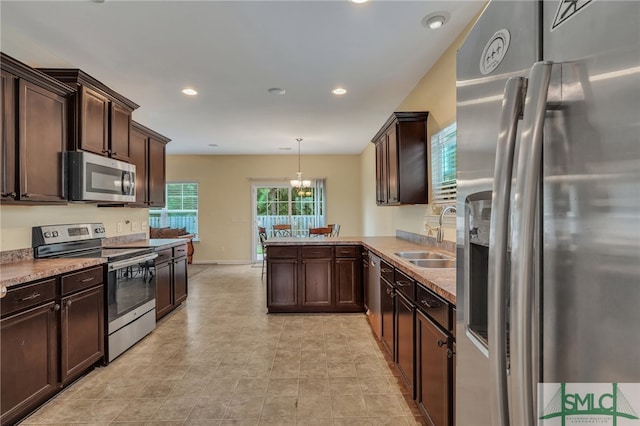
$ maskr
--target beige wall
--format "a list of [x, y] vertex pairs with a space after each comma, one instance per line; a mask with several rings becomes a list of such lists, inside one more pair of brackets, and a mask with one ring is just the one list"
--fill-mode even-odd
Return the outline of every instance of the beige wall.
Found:
[[[94, 204], [75, 203], [64, 206], [34, 206], [4, 205], [0, 206], [0, 250], [4, 251], [31, 247], [31, 228], [35, 226], [72, 223], [89, 223], [100, 222], [104, 223], [108, 237], [118, 236], [148, 231], [142, 228], [148, 223], [148, 209], [136, 208], [98, 207]], [[122, 223], [122, 232], [117, 233], [117, 223]]]
[[[297, 170], [297, 157], [292, 155], [272, 156], [188, 156], [176, 155], [167, 157], [167, 181], [195, 181], [199, 183], [199, 233], [200, 241], [196, 243], [194, 262], [250, 262], [255, 223], [251, 223], [252, 211], [251, 178], [260, 180], [294, 178]], [[360, 198], [360, 161], [358, 155], [319, 155], [315, 156], [302, 156], [301, 169], [305, 178], [326, 178], [327, 222], [341, 224], [341, 236], [357, 236], [362, 234]]]
[[[396, 111], [429, 111], [428, 126], [428, 137], [456, 120], [456, 53], [472, 26], [471, 23], [449, 47], [397, 108]], [[426, 235], [426, 224], [437, 227], [438, 221], [438, 209], [431, 206], [391, 206], [377, 207], [375, 203], [375, 150], [373, 144], [368, 144], [361, 156], [361, 179], [363, 183], [363, 195], [362, 199], [363, 211], [363, 234], [369, 236], [394, 235], [396, 230], [402, 230]], [[452, 217], [445, 220], [445, 239], [455, 242], [455, 219]]]

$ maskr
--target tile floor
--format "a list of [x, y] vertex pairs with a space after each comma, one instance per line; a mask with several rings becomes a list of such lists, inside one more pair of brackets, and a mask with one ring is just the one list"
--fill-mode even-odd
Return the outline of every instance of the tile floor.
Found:
[[42, 424], [67, 425], [71, 424], [98, 425], [132, 424], [145, 425], [412, 425], [422, 422], [414, 404], [404, 394], [407, 390], [399, 384], [396, 370], [390, 367], [371, 332], [363, 314], [298, 315], [294, 314], [266, 315], [265, 284], [260, 278], [261, 269], [247, 265], [190, 265], [189, 297], [186, 303], [160, 322], [153, 333], [106, 367], [96, 369], [69, 387], [24, 421], [23, 425]]

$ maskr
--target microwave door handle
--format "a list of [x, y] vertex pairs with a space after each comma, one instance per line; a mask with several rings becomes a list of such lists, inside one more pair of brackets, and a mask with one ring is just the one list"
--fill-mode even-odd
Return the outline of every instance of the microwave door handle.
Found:
[[507, 287], [506, 266], [508, 239], [509, 206], [518, 121], [522, 110], [526, 80], [522, 77], [513, 77], [508, 79], [505, 85], [497, 144], [491, 205], [490, 237], [488, 268], [488, 345], [491, 381], [492, 417], [495, 425], [505, 426], [510, 424], [509, 415], [507, 382], [506, 311]]
[[523, 127], [518, 155], [513, 232], [511, 290], [511, 371], [514, 394], [514, 424], [535, 425], [533, 378], [532, 318], [534, 297], [534, 283], [533, 274], [536, 261], [534, 249], [534, 233], [539, 215], [536, 204], [540, 180], [543, 134], [547, 100], [552, 68], [552, 62], [536, 62], [530, 72], [523, 117]]
[[131, 183], [132, 183], [131, 179], [131, 175], [129, 171], [122, 171], [121, 182], [122, 182], [122, 186], [121, 188], [122, 194], [126, 195], [130, 194]]

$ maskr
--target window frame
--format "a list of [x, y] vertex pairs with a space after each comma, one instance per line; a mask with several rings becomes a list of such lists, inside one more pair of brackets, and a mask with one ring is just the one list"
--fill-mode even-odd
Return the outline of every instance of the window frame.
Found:
[[[151, 216], [153, 212], [159, 213], [159, 227], [166, 227], [171, 226], [169, 217], [170, 213], [195, 213], [195, 228], [185, 225], [187, 232], [195, 235], [192, 241], [199, 241], [199, 219], [200, 197], [200, 184], [196, 181], [173, 181], [165, 183], [165, 205], [162, 207], [149, 207], [149, 223], [151, 227], [152, 221]], [[169, 185], [196, 185], [196, 209], [169, 209]], [[180, 198], [181, 198], [183, 206], [185, 197], [183, 188], [183, 193]], [[177, 225], [177, 227], [184, 227], [181, 225]]]
[[455, 204], [457, 195], [457, 156], [456, 152], [457, 140], [457, 123], [453, 122], [432, 135], [431, 140], [431, 174], [432, 196], [432, 204], [437, 205], [444, 205]]

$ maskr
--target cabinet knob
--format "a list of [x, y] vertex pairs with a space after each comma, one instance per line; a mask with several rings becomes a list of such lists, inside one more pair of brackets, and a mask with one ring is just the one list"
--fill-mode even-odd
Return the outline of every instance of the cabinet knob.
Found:
[[28, 193], [25, 193], [21, 194], [21, 197], [24, 198], [29, 198], [30, 196], [30, 194]]
[[0, 298], [4, 298], [6, 296], [7, 292], [7, 287], [4, 285], [0, 285]]
[[453, 358], [453, 355], [455, 355], [455, 352], [448, 348], [446, 352], [447, 352], [447, 358], [449, 358], [449, 359]]
[[70, 300], [66, 300], [63, 302], [63, 306], [66, 308], [68, 308], [72, 303], [72, 301]]
[[110, 156], [117, 156], [117, 152], [111, 152], [110, 150]]
[[54, 311], [59, 311], [61, 307], [60, 306], [60, 305], [56, 303], [52, 308]]

